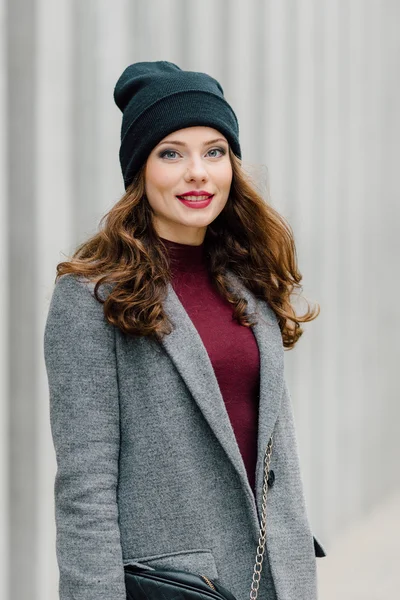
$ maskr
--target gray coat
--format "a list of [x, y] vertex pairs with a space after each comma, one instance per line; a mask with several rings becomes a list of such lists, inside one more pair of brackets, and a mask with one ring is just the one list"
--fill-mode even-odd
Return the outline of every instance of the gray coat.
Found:
[[60, 576], [59, 589], [60, 600], [126, 600], [123, 565], [133, 562], [150, 567], [172, 567], [215, 577], [240, 600], [249, 598], [260, 525], [264, 452], [270, 435], [274, 434], [271, 465], [276, 479], [267, 491], [267, 538], [259, 594], [259, 600], [315, 600], [317, 596], [316, 556], [324, 553], [310, 531], [302, 485], [291, 402], [284, 376], [284, 352], [277, 318], [267, 303], [259, 300], [229, 271], [230, 283], [241, 290], [251, 312], [258, 308], [259, 322], [252, 328], [259, 348], [261, 370], [256, 491], [255, 499], [209, 356], [197, 331], [170, 284], [164, 306], [177, 328], [159, 344], [144, 337], [129, 338], [105, 320], [102, 305], [93, 297], [93, 284], [69, 274], [61, 277], [54, 287], [44, 334], [44, 353], [50, 393], [50, 420], [57, 461], [55, 484], [56, 549]]

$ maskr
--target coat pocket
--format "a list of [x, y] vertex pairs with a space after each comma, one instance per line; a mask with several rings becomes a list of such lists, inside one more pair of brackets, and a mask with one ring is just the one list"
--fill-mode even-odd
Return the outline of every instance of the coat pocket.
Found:
[[190, 549], [190, 550], [170, 552], [153, 555], [143, 556], [124, 559], [124, 565], [133, 564], [146, 568], [153, 569], [168, 569], [168, 568], [185, 571], [198, 574], [202, 574], [212, 579], [218, 577], [218, 572], [214, 556], [211, 550], [207, 549]]
[[326, 552], [316, 538], [313, 535], [313, 538], [315, 554], [316, 557], [324, 557], [326, 556]]

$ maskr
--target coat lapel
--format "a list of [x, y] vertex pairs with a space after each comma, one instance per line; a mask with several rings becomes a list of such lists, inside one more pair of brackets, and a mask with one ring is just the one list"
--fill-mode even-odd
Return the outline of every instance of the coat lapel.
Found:
[[[200, 336], [170, 283], [164, 304], [164, 308], [175, 327], [171, 334], [164, 337], [161, 343], [172, 360], [215, 435], [238, 474], [247, 492], [253, 496], [242, 457], [209, 356]], [[265, 450], [279, 412], [283, 386], [284, 369], [283, 348], [280, 330], [275, 314], [266, 302], [259, 300], [244, 286], [233, 272], [228, 271], [227, 276], [232, 287], [237, 289], [248, 302], [247, 312], [257, 312], [258, 323], [252, 328], [260, 352], [260, 389], [256, 476], [256, 503], [260, 518], [261, 512], [262, 487]]]

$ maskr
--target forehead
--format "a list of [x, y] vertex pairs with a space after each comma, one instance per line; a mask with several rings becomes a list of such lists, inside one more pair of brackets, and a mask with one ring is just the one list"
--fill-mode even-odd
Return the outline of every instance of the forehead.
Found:
[[206, 144], [218, 140], [228, 142], [224, 134], [218, 130], [214, 128], [206, 126], [193, 126], [174, 131], [163, 138], [157, 145], [168, 142], [180, 142], [182, 145], [190, 143], [201, 143]]

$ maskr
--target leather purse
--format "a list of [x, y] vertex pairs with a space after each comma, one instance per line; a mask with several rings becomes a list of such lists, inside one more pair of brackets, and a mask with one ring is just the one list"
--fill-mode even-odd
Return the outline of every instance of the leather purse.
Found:
[[[237, 600], [231, 592], [220, 584], [218, 580], [208, 578], [206, 574], [195, 573], [174, 569], [156, 569], [128, 564], [124, 566], [127, 600], [180, 600]], [[264, 465], [264, 473], [262, 503], [262, 515], [259, 539], [250, 593], [250, 600], [256, 600], [258, 592], [264, 554], [266, 538], [266, 505], [271, 453], [273, 441], [272, 435], [265, 450]]]

